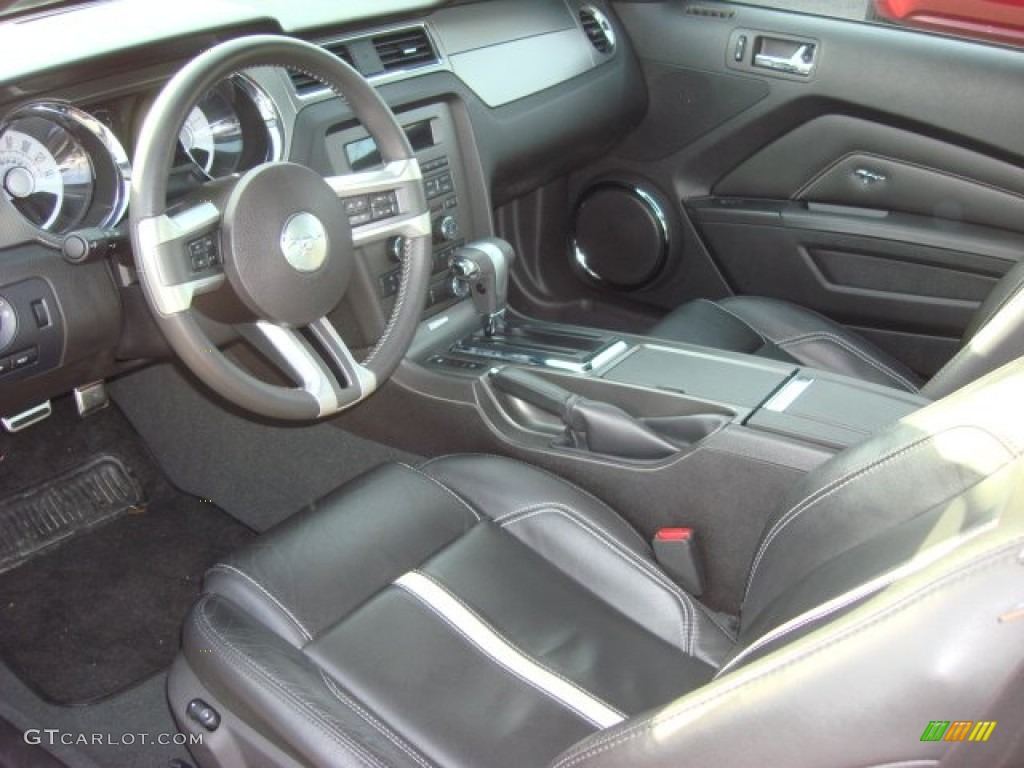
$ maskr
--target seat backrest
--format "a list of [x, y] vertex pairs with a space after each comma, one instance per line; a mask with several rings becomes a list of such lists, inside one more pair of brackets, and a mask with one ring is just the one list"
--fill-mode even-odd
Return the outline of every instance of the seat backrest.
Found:
[[[936, 765], [956, 743], [922, 740], [930, 722], [999, 721], [990, 704], [1024, 676], [1024, 406], [1024, 361], [1012, 364], [905, 419], [887, 431], [843, 453], [805, 477], [767, 524], [750, 572], [737, 646], [712, 683], [645, 719], [635, 719], [578, 745], [564, 755], [560, 767], [602, 765], [669, 766], [686, 754], [686, 766], [831, 766], [841, 754], [843, 765]], [[1019, 724], [1007, 722], [973, 753], [979, 764], [999, 765], [998, 749], [1014, 750]]]
[[965, 332], [958, 353], [921, 389], [921, 393], [933, 399], [942, 398], [970, 382], [1024, 355], [1024, 260], [1009, 270], [996, 285], [974, 315]]

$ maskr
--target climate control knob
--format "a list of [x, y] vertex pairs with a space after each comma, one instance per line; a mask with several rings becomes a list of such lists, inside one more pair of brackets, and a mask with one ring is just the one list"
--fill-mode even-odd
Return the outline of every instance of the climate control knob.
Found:
[[433, 235], [435, 243], [450, 242], [456, 240], [459, 236], [459, 228], [458, 223], [455, 217], [451, 215], [445, 215], [435, 219], [433, 226]]

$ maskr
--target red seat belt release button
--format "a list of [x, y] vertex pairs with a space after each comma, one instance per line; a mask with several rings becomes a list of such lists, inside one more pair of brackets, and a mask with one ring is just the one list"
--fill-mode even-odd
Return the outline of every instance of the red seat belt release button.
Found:
[[692, 529], [683, 527], [661, 528], [656, 532], [653, 542], [653, 549], [657, 562], [668, 575], [687, 592], [695, 596], [700, 596], [704, 590], [703, 572], [696, 543], [695, 535]]

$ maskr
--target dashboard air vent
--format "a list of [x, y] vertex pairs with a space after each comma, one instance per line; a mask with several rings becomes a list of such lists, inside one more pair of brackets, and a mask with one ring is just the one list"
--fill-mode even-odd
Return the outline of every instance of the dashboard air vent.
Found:
[[[301, 96], [305, 96], [322, 90], [326, 90], [326, 86], [318, 80], [296, 70], [289, 70], [288, 73], [297, 94]], [[322, 46], [329, 52], [345, 61], [353, 66], [353, 59], [346, 44], [340, 41], [326, 43]]]
[[372, 42], [381, 62], [384, 72], [392, 72], [428, 66], [438, 62], [438, 57], [424, 28], [420, 26], [373, 36]]
[[591, 6], [585, 6], [579, 10], [579, 17], [584, 31], [588, 39], [596, 50], [603, 54], [609, 54], [613, 52], [615, 47], [615, 36], [614, 31], [607, 17], [599, 10]]
[[707, 18], [722, 19], [730, 19], [734, 17], [735, 11], [730, 8], [726, 8], [712, 7], [700, 5], [690, 5], [685, 8], [685, 13], [689, 15], [700, 16]]

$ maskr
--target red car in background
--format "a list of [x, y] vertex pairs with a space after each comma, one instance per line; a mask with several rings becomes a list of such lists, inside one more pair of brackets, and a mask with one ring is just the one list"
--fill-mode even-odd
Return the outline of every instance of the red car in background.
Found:
[[1024, 45], [1024, 0], [874, 0], [874, 8], [877, 16], [888, 21], [946, 33], [979, 38], [998, 42]]

